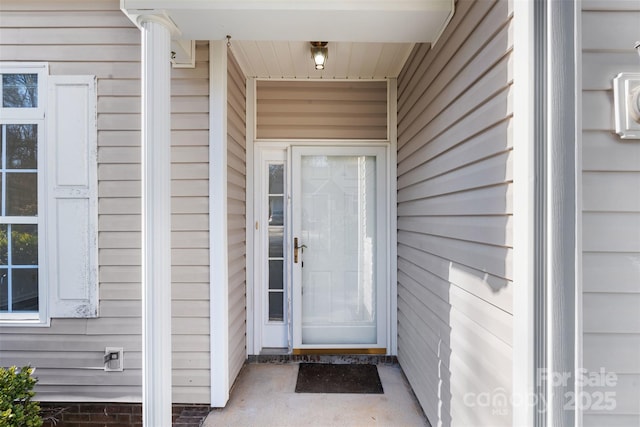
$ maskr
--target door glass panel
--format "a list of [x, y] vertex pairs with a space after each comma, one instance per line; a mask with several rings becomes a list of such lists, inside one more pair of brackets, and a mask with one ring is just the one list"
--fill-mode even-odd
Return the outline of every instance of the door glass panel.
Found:
[[269, 226], [283, 226], [284, 224], [283, 198], [284, 196], [281, 195], [277, 196], [269, 196]]
[[269, 194], [284, 194], [284, 164], [269, 164]]
[[283, 289], [283, 276], [284, 266], [282, 260], [270, 260], [268, 264], [269, 266], [269, 290], [279, 289]]
[[268, 164], [268, 261], [267, 265], [268, 271], [268, 321], [273, 322], [284, 322], [284, 221], [284, 164]]
[[283, 321], [283, 291], [269, 291], [269, 321]]
[[283, 258], [283, 227], [279, 227], [281, 228], [269, 229], [269, 258]]
[[302, 294], [302, 307], [301, 326], [302, 344], [373, 344], [377, 343], [376, 275], [376, 156], [308, 156], [302, 155], [301, 160], [301, 244], [307, 245], [301, 256]]

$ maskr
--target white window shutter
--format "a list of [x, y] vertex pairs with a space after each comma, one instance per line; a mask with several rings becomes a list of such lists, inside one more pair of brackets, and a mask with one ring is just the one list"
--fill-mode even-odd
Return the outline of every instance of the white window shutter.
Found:
[[50, 298], [49, 317], [83, 318], [96, 317], [98, 313], [97, 210], [97, 161], [96, 84], [94, 76], [50, 76], [47, 115], [46, 161], [45, 218], [46, 242], [45, 278]]

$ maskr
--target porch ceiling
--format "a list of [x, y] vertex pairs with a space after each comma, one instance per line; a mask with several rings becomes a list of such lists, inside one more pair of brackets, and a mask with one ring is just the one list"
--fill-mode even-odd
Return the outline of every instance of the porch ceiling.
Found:
[[328, 42], [328, 57], [325, 69], [321, 71], [315, 70], [309, 48], [309, 42], [273, 41], [237, 41], [231, 40], [231, 49], [246, 75], [251, 77], [266, 78], [323, 78], [327, 79], [358, 78], [378, 78], [397, 77], [408, 57], [414, 45], [413, 43], [373, 43], [351, 42]]
[[[453, 14], [454, 0], [195, 0], [121, 0], [121, 8], [130, 16], [152, 12], [163, 12], [173, 20], [180, 32], [175, 38], [190, 40], [224, 40], [228, 34], [232, 37], [232, 49], [246, 74], [253, 77], [322, 78], [380, 78], [397, 76], [415, 42], [435, 42]], [[308, 41], [329, 41], [329, 55], [326, 71], [320, 72], [312, 68]]]

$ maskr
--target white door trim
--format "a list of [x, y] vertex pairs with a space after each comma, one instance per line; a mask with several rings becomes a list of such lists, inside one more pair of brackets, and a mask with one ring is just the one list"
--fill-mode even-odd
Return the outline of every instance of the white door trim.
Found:
[[254, 266], [255, 260], [254, 254], [255, 246], [254, 242], [256, 218], [254, 199], [255, 190], [254, 185], [255, 143], [255, 130], [254, 126], [255, 120], [256, 78], [246, 78], [246, 116], [245, 120], [246, 134], [246, 195], [245, 199], [246, 203], [246, 284], [247, 288], [246, 293], [247, 321], [246, 346], [248, 355], [258, 354], [261, 348], [261, 331], [255, 324], [259, 317], [255, 315], [255, 292], [256, 274]]
[[[514, 273], [513, 300], [513, 361], [512, 366], [513, 396], [523, 397], [533, 395], [535, 389], [534, 366], [534, 330], [535, 318], [534, 295], [535, 272], [534, 257], [535, 194], [534, 187], [535, 174], [534, 165], [534, 68], [533, 64], [534, 38], [533, 2], [521, 2], [516, 1], [513, 6], [514, 50], [513, 74], [520, 77], [514, 80], [514, 99], [519, 99], [518, 112], [513, 119], [514, 164], [513, 219], [513, 269]], [[513, 412], [512, 425], [517, 426], [533, 425], [535, 407], [531, 405], [514, 405]]]
[[393, 78], [388, 81], [387, 89], [388, 87], [388, 124], [389, 146], [387, 154], [389, 195], [388, 212], [389, 227], [388, 228], [388, 242], [390, 250], [388, 264], [388, 271], [390, 283], [387, 296], [388, 317], [390, 326], [387, 331], [388, 335], [387, 342], [387, 353], [391, 355], [397, 355], [397, 340], [398, 336], [397, 331], [397, 315], [398, 311], [397, 306], [397, 297], [398, 293], [397, 288], [397, 258], [398, 260], [397, 252], [398, 248], [397, 237], [398, 228], [397, 223], [397, 109], [397, 79]]

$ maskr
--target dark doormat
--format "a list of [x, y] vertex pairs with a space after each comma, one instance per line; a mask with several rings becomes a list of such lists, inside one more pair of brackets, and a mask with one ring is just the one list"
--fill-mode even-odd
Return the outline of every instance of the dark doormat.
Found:
[[312, 363], [300, 363], [295, 392], [298, 393], [347, 393], [380, 394], [384, 393], [376, 365], [366, 364], [334, 364]]

